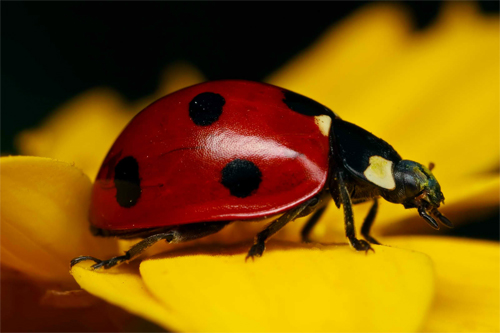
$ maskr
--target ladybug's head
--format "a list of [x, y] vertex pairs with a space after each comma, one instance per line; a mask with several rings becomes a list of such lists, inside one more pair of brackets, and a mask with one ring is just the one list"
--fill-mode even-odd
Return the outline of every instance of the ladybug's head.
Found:
[[405, 208], [417, 208], [419, 213], [429, 224], [432, 228], [439, 229], [436, 219], [440, 221], [447, 227], [453, 227], [452, 223], [444, 216], [437, 209], [444, 200], [444, 196], [441, 191], [441, 187], [431, 171], [433, 164], [428, 168], [416, 162], [405, 160], [400, 160], [394, 167], [393, 173], [396, 186], [394, 190], [390, 191], [384, 191], [383, 195], [385, 199], [391, 202], [403, 204]]

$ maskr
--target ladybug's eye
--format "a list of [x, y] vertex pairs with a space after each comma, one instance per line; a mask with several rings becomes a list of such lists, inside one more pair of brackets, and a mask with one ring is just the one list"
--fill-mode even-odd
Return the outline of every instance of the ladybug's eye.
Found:
[[414, 175], [410, 173], [406, 173], [404, 176], [404, 185], [405, 193], [407, 197], [415, 197], [420, 190], [421, 192], [421, 188], [419, 185], [418, 180]]

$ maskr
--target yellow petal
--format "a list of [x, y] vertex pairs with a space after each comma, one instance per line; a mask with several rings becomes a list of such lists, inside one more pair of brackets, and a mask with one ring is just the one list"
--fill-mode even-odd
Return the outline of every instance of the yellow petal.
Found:
[[72, 281], [68, 272], [70, 260], [79, 255], [109, 255], [115, 251], [116, 244], [114, 240], [97, 239], [89, 233], [87, 215], [90, 199], [91, 183], [87, 176], [78, 169], [66, 163], [47, 158], [29, 157], [1, 157], [0, 161], [2, 185], [1, 194], [1, 260], [2, 264], [22, 271], [36, 278], [62, 282]]
[[422, 331], [428, 332], [500, 332], [500, 245], [496, 242], [492, 242], [455, 238], [431, 237], [414, 237], [391, 237], [386, 240], [396, 246], [420, 251], [429, 255], [435, 264], [436, 274], [436, 297]]
[[93, 179], [94, 179], [105, 156], [113, 143], [126, 125], [136, 113], [140, 111], [150, 103], [166, 94], [189, 85], [201, 82], [203, 78], [197, 70], [188, 64], [178, 63], [167, 68], [161, 80], [161, 85], [156, 93], [129, 105], [113, 90], [102, 88], [95, 88], [79, 95], [63, 105], [38, 129], [24, 131], [17, 136], [17, 145], [22, 154], [49, 157], [75, 164]]
[[[371, 86], [379, 83], [374, 78], [372, 73], [378, 71], [380, 64], [392, 61], [392, 57], [396, 55], [407, 45], [410, 29], [408, 14], [403, 11], [401, 7], [390, 4], [379, 4], [364, 7], [328, 31], [312, 46], [265, 80], [271, 83], [297, 92], [312, 98], [330, 107], [335, 111], [345, 116], [351, 111], [345, 106], [346, 102], [363, 98], [362, 92]], [[373, 105], [369, 110], [363, 109], [355, 111], [369, 114], [373, 109]]]
[[194, 250], [187, 249], [170, 253], [167, 257], [142, 261], [140, 269], [141, 276], [118, 270], [114, 271], [92, 272], [78, 265], [73, 268], [73, 275], [82, 288], [110, 302], [151, 320], [169, 329], [184, 331], [415, 331], [420, 328], [425, 318], [434, 293], [432, 264], [427, 257], [418, 253], [385, 247], [376, 247], [376, 254], [356, 253], [347, 246], [292, 246], [274, 241], [270, 243], [263, 257], [245, 262], [245, 256], [248, 246], [238, 247], [198, 247]]

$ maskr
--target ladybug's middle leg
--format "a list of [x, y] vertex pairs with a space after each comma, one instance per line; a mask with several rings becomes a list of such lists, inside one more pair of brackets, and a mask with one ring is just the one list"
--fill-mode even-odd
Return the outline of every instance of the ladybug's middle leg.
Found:
[[319, 220], [326, 209], [327, 206], [323, 206], [314, 212], [314, 213], [309, 219], [302, 229], [301, 232], [301, 236], [303, 243], [307, 243], [311, 242], [310, 237], [312, 230]]
[[261, 257], [265, 249], [265, 241], [277, 232], [289, 222], [292, 221], [300, 215], [307, 207], [312, 206], [318, 203], [318, 198], [314, 198], [307, 201], [299, 206], [292, 209], [287, 212], [269, 225], [263, 230], [257, 234], [253, 245], [250, 249], [247, 255], [246, 259], [255, 257], [256, 256]]
[[336, 178], [341, 201], [343, 208], [344, 212], [345, 232], [350, 244], [355, 250], [360, 251], [364, 251], [373, 250], [369, 243], [365, 242], [367, 241], [357, 239], [355, 230], [354, 221], [354, 215], [352, 209], [352, 203], [350, 195], [348, 190], [345, 185], [345, 175], [343, 170], [338, 170]]

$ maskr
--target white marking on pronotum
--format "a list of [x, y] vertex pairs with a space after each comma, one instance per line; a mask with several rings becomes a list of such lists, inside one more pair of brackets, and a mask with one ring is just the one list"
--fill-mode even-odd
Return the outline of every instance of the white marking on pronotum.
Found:
[[385, 159], [379, 156], [371, 156], [369, 160], [369, 165], [364, 172], [365, 177], [371, 182], [383, 188], [391, 190], [396, 188], [395, 181], [393, 175], [392, 168], [393, 162]]
[[330, 116], [326, 115], [320, 115], [313, 118], [315, 118], [315, 122], [318, 127], [323, 135], [328, 136], [329, 134], [330, 129], [332, 120]]

